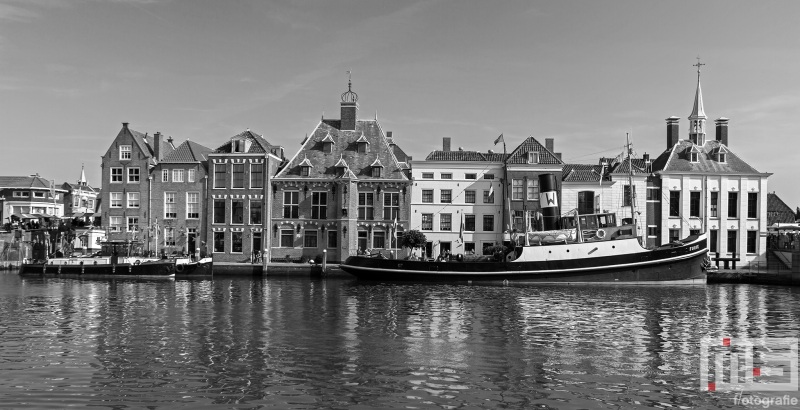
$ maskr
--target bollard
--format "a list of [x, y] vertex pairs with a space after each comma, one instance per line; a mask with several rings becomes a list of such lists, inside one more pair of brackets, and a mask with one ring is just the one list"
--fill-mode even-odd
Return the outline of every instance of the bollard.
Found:
[[322, 273], [324, 274], [326, 273], [327, 257], [327, 249], [323, 249], [322, 268]]
[[269, 258], [269, 249], [265, 248], [263, 253], [262, 254], [262, 274], [266, 276], [267, 274], [267, 269]]

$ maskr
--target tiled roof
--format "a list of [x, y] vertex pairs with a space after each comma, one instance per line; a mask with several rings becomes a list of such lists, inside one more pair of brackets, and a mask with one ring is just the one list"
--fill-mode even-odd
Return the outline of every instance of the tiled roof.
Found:
[[204, 146], [189, 140], [187, 140], [176, 148], [175, 150], [164, 157], [161, 162], [164, 163], [176, 163], [199, 162], [203, 162], [207, 160], [208, 155], [213, 150]]
[[494, 162], [502, 162], [509, 158], [511, 154], [493, 153], [484, 153], [486, 154], [482, 154], [486, 159], [487, 161]]
[[574, 164], [565, 164], [563, 167], [562, 182], [599, 182], [601, 179], [602, 166], [598, 165]]
[[768, 224], [770, 225], [774, 223], [794, 223], [796, 214], [792, 208], [790, 207], [774, 193], [768, 193], [767, 198]]
[[533, 137], [529, 137], [519, 145], [510, 155], [507, 161], [508, 164], [527, 164], [528, 156], [528, 152], [539, 152], [539, 164], [563, 164], [565, 163]]
[[758, 171], [741, 159], [728, 148], [728, 152], [725, 163], [721, 163], [711, 156], [711, 152], [723, 146], [718, 140], [709, 140], [700, 148], [699, 161], [695, 163], [690, 162], [687, 151], [691, 147], [692, 143], [687, 140], [681, 140], [670, 149], [663, 152], [653, 163], [653, 171], [668, 172], [693, 172], [715, 174], [761, 174]]
[[0, 187], [5, 188], [50, 188], [50, 180], [45, 179], [37, 176], [0, 176]]
[[[352, 177], [360, 180], [381, 179], [408, 180], [396, 158], [377, 121], [373, 120], [357, 120], [355, 130], [339, 130], [340, 120], [323, 119], [301, 148], [281, 171], [277, 174], [276, 178], [332, 179], [343, 177], [341, 168], [337, 169], [336, 164], [342, 159], [348, 164]], [[301, 177], [299, 164], [307, 157], [313, 165], [308, 177]], [[375, 161], [376, 157], [385, 167], [381, 177], [372, 177], [372, 169], [371, 164]], [[329, 133], [334, 142], [329, 153], [324, 152], [322, 141]], [[357, 141], [363, 137], [369, 147], [369, 152], [359, 154]]]
[[426, 161], [489, 161], [483, 153], [475, 151], [462, 151], [433, 151], [426, 157]]
[[232, 137], [226, 143], [222, 145], [213, 152], [218, 153], [232, 153], [232, 140], [240, 138], [245, 138], [252, 141], [251, 145], [247, 153], [264, 153], [269, 152], [273, 145], [268, 142], [264, 137], [248, 129], [247, 130]]
[[402, 163], [407, 165], [407, 163], [411, 158], [395, 143], [391, 145], [394, 155], [398, 162]]
[[99, 192], [99, 189], [96, 189], [88, 185], [85, 185], [81, 186], [77, 184], [73, 184], [68, 182], [64, 182], [61, 186], [62, 189], [68, 190], [70, 191], [79, 189], [79, 188], [84, 191], [95, 192]]
[[643, 159], [637, 158], [633, 158], [629, 159], [627, 158], [614, 165], [610, 173], [613, 174], [623, 174], [627, 175], [632, 166], [633, 174], [642, 174], [649, 173], [647, 169], [647, 164]]

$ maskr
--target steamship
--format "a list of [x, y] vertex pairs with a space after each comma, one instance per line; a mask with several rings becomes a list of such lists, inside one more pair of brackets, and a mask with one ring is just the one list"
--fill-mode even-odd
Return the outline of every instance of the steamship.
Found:
[[704, 284], [706, 280], [707, 239], [705, 233], [696, 234], [652, 249], [645, 249], [636, 235], [635, 217], [629, 223], [618, 224], [615, 213], [575, 214], [559, 219], [556, 180], [554, 174], [543, 174], [538, 177], [541, 186], [540, 201], [546, 231], [525, 232], [524, 244], [490, 256], [470, 257], [459, 255], [454, 259], [434, 261], [387, 259], [381, 257], [351, 256], [339, 267], [362, 280], [395, 281], [493, 282], [510, 283], [607, 283], [632, 284]]

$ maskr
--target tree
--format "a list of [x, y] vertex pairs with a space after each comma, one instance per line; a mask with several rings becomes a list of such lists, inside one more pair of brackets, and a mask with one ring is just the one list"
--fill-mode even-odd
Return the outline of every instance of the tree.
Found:
[[400, 246], [405, 247], [412, 249], [412, 251], [417, 248], [421, 248], [425, 246], [427, 240], [424, 234], [417, 230], [410, 230], [403, 234], [400, 240]]

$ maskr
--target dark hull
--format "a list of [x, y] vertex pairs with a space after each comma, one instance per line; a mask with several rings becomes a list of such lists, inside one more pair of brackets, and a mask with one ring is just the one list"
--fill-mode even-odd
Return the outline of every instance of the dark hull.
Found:
[[21, 275], [60, 275], [93, 276], [136, 277], [171, 277], [175, 275], [175, 266], [173, 262], [163, 261], [164, 262], [146, 262], [139, 264], [122, 264], [112, 265], [108, 264], [60, 265], [53, 265], [41, 263], [32, 263], [22, 264], [19, 273]]
[[357, 256], [348, 258], [340, 268], [360, 279], [383, 281], [432, 281], [455, 282], [487, 281], [525, 283], [588, 283], [667, 284], [698, 284], [706, 282], [706, 274], [703, 268], [703, 262], [707, 253], [705, 237], [701, 240], [689, 241], [683, 246], [667, 247], [640, 253], [593, 258], [582, 258], [546, 261], [506, 262], [436, 262], [382, 259]]
[[213, 276], [213, 263], [209, 262], [205, 263], [194, 262], [192, 263], [184, 264], [180, 264], [176, 265], [175, 270], [175, 276], [178, 278], [192, 276], [190, 277], [206, 276], [210, 277]]

